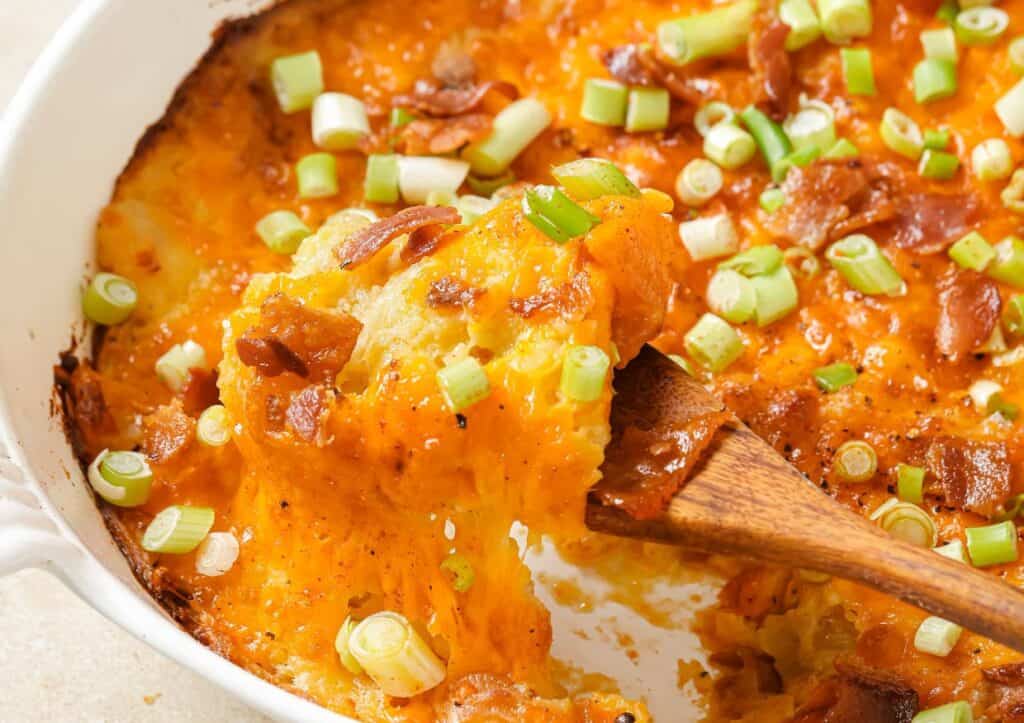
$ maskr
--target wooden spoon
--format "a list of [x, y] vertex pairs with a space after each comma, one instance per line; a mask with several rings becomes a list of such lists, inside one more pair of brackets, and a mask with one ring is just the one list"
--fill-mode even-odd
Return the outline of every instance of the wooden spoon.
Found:
[[[618, 478], [605, 480], [591, 493], [587, 509], [587, 525], [594, 530], [816, 570], [866, 584], [1017, 650], [1024, 651], [1024, 593], [991, 575], [928, 550], [902, 542], [828, 497], [753, 432], [733, 417], [717, 431], [681, 489], [672, 496], [664, 511], [639, 521], [621, 508], [633, 486], [650, 482], [652, 469], [662, 477], [675, 475], [674, 486], [688, 470], [675, 470], [665, 457], [665, 443], [656, 443], [656, 454], [647, 454], [625, 433], [625, 424], [642, 429], [649, 439], [681, 439], [680, 435], [664, 430], [694, 429], [695, 416], [719, 413], [725, 407], [675, 363], [649, 346], [626, 367], [616, 373], [612, 419], [613, 435], [602, 470]], [[677, 449], [681, 458], [687, 449]]]

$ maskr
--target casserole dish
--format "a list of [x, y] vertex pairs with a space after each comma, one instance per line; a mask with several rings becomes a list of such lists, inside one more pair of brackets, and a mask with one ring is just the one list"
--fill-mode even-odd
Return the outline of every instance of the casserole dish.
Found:
[[[32, 69], [0, 124], [0, 214], [9, 240], [0, 249], [3, 303], [0, 326], [13, 342], [0, 349], [0, 547], [0, 571], [4, 574], [28, 567], [48, 569], [97, 610], [167, 656], [192, 669], [274, 719], [294, 721], [350, 721], [293, 695], [235, 666], [184, 633], [141, 587], [104, 525], [88, 485], [68, 445], [52, 393], [54, 352], [79, 342], [78, 351], [89, 354], [78, 290], [91, 271], [95, 220], [142, 130], [161, 117], [176, 86], [210, 45], [210, 33], [225, 19], [258, 11], [268, 3], [239, 0], [218, 2], [157, 0], [85, 0], [71, 16]], [[649, 699], [652, 710], [661, 710], [675, 719], [697, 718], [698, 713], [681, 702], [676, 680], [676, 659], [699, 655], [696, 637], [685, 630], [666, 634], [612, 602], [583, 613], [583, 627], [592, 628], [619, 618], [617, 629], [633, 639], [636, 647], [664, 650], [635, 664], [610, 640], [584, 639], [567, 632], [555, 638], [554, 651], [563, 660], [603, 660], [588, 668], [619, 680], [625, 692]], [[681, 611], [713, 599], [715, 582], [694, 581], [675, 590], [658, 593], [668, 604], [675, 599]], [[569, 606], [550, 605], [556, 631], [582, 627]], [[564, 577], [570, 569], [548, 550], [530, 565]]]

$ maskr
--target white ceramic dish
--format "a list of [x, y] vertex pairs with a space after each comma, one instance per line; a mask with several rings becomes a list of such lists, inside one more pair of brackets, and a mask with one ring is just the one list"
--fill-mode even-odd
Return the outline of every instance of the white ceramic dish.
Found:
[[[59, 350], [67, 348], [72, 332], [82, 332], [78, 289], [90, 266], [94, 222], [142, 130], [161, 116], [173, 90], [209, 46], [211, 30], [228, 17], [251, 13], [267, 3], [262, 0], [84, 0], [32, 69], [0, 124], [0, 306], [0, 327], [6, 340], [0, 347], [0, 574], [30, 566], [49, 568], [92, 606], [158, 650], [210, 679], [257, 709], [282, 721], [349, 721], [266, 683], [208, 650], [180, 629], [141, 588], [108, 534], [51, 407], [52, 371]], [[585, 614], [560, 607], [539, 589], [552, 612], [556, 635], [553, 652], [562, 659], [587, 662], [586, 669], [616, 677], [627, 695], [646, 697], [660, 720], [695, 721], [699, 714], [676, 687], [676, 659], [700, 656], [692, 634], [655, 628], [614, 603], [600, 604]], [[681, 618], [694, 609], [694, 595], [707, 597], [712, 588], [699, 582], [681, 589], [659, 589], [654, 593], [663, 604], [678, 606]], [[529, 562], [553, 575], [578, 575], [547, 551]], [[642, 655], [636, 664], [613, 641], [617, 630], [629, 633]], [[578, 580], [600, 594], [598, 580]], [[571, 632], [581, 629], [592, 633], [587, 641]]]

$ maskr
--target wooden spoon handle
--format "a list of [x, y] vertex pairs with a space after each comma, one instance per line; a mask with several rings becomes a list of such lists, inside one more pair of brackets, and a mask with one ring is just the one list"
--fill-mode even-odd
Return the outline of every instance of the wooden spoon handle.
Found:
[[659, 540], [712, 552], [738, 555], [816, 570], [861, 582], [1018, 650], [1024, 651], [1024, 593], [988, 574], [922, 548], [899, 541], [822, 493], [749, 429], [741, 427], [720, 434], [697, 473], [674, 498], [664, 518], [640, 523], [611, 508], [588, 507], [588, 524], [593, 528], [629, 536]]

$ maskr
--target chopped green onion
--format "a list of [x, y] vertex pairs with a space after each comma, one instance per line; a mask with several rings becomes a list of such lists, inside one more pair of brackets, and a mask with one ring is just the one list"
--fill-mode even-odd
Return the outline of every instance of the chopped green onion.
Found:
[[601, 397], [611, 364], [609, 357], [601, 348], [594, 346], [572, 346], [567, 351], [563, 362], [560, 387], [563, 394], [571, 400], [581, 402], [594, 402]]
[[466, 183], [473, 192], [482, 196], [490, 197], [499, 190], [515, 182], [516, 178], [515, 174], [511, 171], [507, 171], [503, 174], [492, 178], [486, 178], [475, 176], [471, 174], [466, 178]]
[[424, 201], [424, 205], [440, 207], [441, 206], [454, 206], [457, 198], [454, 192], [447, 190], [432, 190], [428, 192]]
[[888, 148], [915, 161], [921, 156], [923, 149], [923, 138], [919, 126], [909, 116], [894, 108], [889, 108], [884, 112], [880, 129], [880, 133], [883, 141]]
[[1014, 520], [1019, 516], [1024, 508], [1024, 492], [1013, 496], [1004, 502], [999, 513], [993, 516], [993, 521], [999, 521]]
[[770, 170], [793, 150], [789, 139], [781, 127], [762, 112], [753, 106], [747, 106], [739, 115], [744, 124], [753, 136]]
[[491, 392], [490, 382], [482, 365], [474, 357], [467, 357], [462, 360], [448, 365], [437, 372], [437, 381], [448, 405], [453, 412], [459, 412], [481, 401], [489, 396]]
[[855, 158], [859, 156], [859, 150], [856, 145], [846, 138], [841, 138], [834, 143], [831, 147], [825, 151], [823, 158], [830, 160], [839, 160], [851, 158]]
[[629, 92], [628, 87], [616, 81], [596, 78], [592, 78], [585, 81], [580, 114], [584, 120], [601, 125], [612, 126], [623, 126], [626, 121], [627, 107]]
[[371, 615], [356, 625], [348, 638], [348, 650], [369, 677], [377, 684], [386, 695], [403, 698], [410, 698], [438, 686], [446, 677], [445, 665], [405, 617], [395, 612], [383, 611]]
[[966, 548], [963, 542], [959, 540], [954, 540], [944, 545], [934, 548], [935, 552], [949, 559], [960, 562], [964, 564], [970, 564], [969, 561]]
[[750, 279], [756, 293], [756, 300], [755, 318], [758, 326], [763, 327], [781, 319], [797, 308], [798, 304], [798, 291], [788, 266], [782, 266], [770, 274], [756, 275]]
[[190, 552], [196, 548], [208, 534], [214, 522], [215, 514], [212, 508], [175, 505], [166, 508], [155, 516], [145, 531], [141, 541], [142, 547], [149, 552], [173, 554], [181, 554]]
[[994, 105], [995, 112], [1006, 129], [1012, 136], [1019, 137], [1024, 135], [1024, 78], [1007, 91]]
[[485, 176], [496, 176], [504, 172], [516, 157], [550, 125], [552, 118], [546, 107], [538, 100], [531, 98], [522, 98], [510, 104], [500, 111], [493, 121], [491, 135], [482, 141], [468, 147], [463, 153], [463, 157], [469, 162], [474, 173]]
[[398, 107], [391, 109], [389, 120], [390, 126], [394, 128], [400, 128], [416, 120], [416, 116], [406, 109]]
[[942, 129], [937, 130], [928, 130], [924, 132], [923, 139], [923, 145], [926, 150], [944, 151], [948, 146], [950, 139], [950, 134], [948, 130]]
[[781, 0], [778, 9], [778, 18], [790, 28], [784, 48], [791, 53], [810, 44], [819, 38], [822, 32], [820, 22], [816, 12], [811, 4], [810, 0]]
[[958, 62], [958, 53], [955, 32], [949, 27], [937, 29], [925, 30], [920, 33], [920, 39], [923, 49], [926, 58], [935, 58], [954, 62]]
[[198, 344], [190, 339], [182, 343], [174, 345], [158, 358], [155, 364], [155, 372], [164, 384], [174, 392], [180, 392], [188, 381], [190, 370], [194, 368], [203, 369], [207, 367], [207, 360], [205, 350]]
[[202, 412], [197, 420], [196, 433], [197, 439], [206, 446], [215, 447], [223, 446], [231, 440], [232, 432], [231, 418], [225, 407], [219, 403], [209, 407]]
[[1017, 531], [1013, 522], [1008, 520], [987, 526], [968, 528], [966, 532], [966, 543], [972, 563], [975, 567], [983, 567], [1012, 562], [1018, 560]]
[[856, 369], [850, 364], [846, 362], [839, 362], [816, 369], [813, 373], [814, 380], [824, 393], [833, 393], [847, 386], [851, 386], [856, 382], [858, 375]]
[[316, 99], [324, 90], [322, 67], [319, 54], [315, 51], [308, 52], [277, 58], [271, 63], [271, 81], [281, 110], [286, 113], [292, 113], [310, 108]]
[[730, 169], [735, 169], [747, 163], [751, 160], [757, 149], [754, 139], [748, 132], [730, 123], [719, 123], [710, 129], [704, 139], [703, 149], [706, 156], [723, 168]]
[[893, 498], [884, 503], [871, 514], [869, 519], [877, 521], [880, 527], [896, 538], [913, 545], [926, 548], [933, 548], [937, 540], [937, 530], [933, 520], [928, 516], [926, 512], [916, 505]]
[[862, 234], [854, 234], [834, 243], [828, 248], [825, 255], [830, 264], [838, 271], [853, 288], [862, 293], [872, 295], [883, 294], [892, 296], [901, 294], [905, 288], [903, 280], [887, 258], [882, 254], [877, 245], [872, 239]]
[[828, 41], [837, 44], [847, 44], [852, 38], [866, 36], [871, 33], [872, 25], [872, 15], [869, 0], [818, 0], [818, 10], [824, 35]]
[[1016, 213], [1024, 214], [1024, 169], [1017, 169], [1013, 174], [1008, 185], [1003, 190], [1000, 194], [1001, 200], [1006, 208]]
[[537, 186], [524, 192], [522, 203], [522, 211], [525, 217], [537, 228], [558, 243], [564, 243], [588, 232], [596, 225], [600, 223], [599, 219], [574, 202], [558, 188], [551, 186]]
[[348, 150], [356, 147], [360, 140], [370, 134], [370, 128], [365, 105], [358, 99], [345, 94], [332, 92], [320, 94], [314, 103], [312, 113], [312, 131], [315, 144], [319, 147], [327, 150], [338, 151]]
[[352, 654], [349, 645], [352, 632], [357, 623], [348, 615], [339, 630], [335, 640], [335, 649], [343, 666], [354, 675], [362, 675], [364, 671], [362, 667]]
[[718, 268], [735, 270], [748, 277], [773, 273], [781, 266], [784, 260], [784, 253], [776, 245], [758, 245], [741, 252], [726, 261], [720, 263]]
[[552, 168], [552, 175], [573, 197], [585, 201], [608, 195], [626, 196], [634, 198], [640, 197], [640, 191], [615, 164], [607, 160], [598, 158], [584, 158]]
[[263, 217], [256, 225], [255, 230], [257, 234], [270, 250], [277, 254], [290, 255], [296, 251], [303, 240], [311, 234], [310, 230], [294, 212], [285, 210], [277, 210]]
[[690, 362], [682, 356], [673, 354], [669, 354], [667, 357], [677, 364], [686, 373], [690, 376], [696, 376], [696, 371]]
[[851, 440], [842, 444], [836, 451], [833, 458], [833, 465], [839, 478], [845, 482], [864, 482], [872, 478], [877, 470], [877, 456], [874, 449], [866, 442], [858, 440]]
[[696, 113], [694, 117], [694, 125], [699, 134], [703, 137], [707, 137], [709, 130], [720, 123], [735, 123], [737, 116], [735, 110], [729, 105], [720, 101], [712, 101], [701, 107]]
[[976, 176], [983, 181], [1003, 180], [1010, 177], [1013, 171], [1013, 160], [1010, 148], [1007, 142], [1000, 138], [991, 138], [978, 144], [972, 151], [972, 165]]
[[677, 196], [688, 206], [697, 207], [704, 205], [720, 191], [723, 185], [723, 175], [718, 165], [705, 159], [697, 158], [690, 161], [677, 176], [675, 187]]
[[783, 128], [796, 151], [809, 147], [815, 147], [819, 149], [830, 149], [836, 141], [835, 122], [834, 112], [828, 104], [820, 101], [809, 101], [802, 104], [796, 114], [792, 115], [785, 120]]
[[1010, 42], [1007, 51], [1012, 69], [1019, 74], [1024, 73], [1024, 36], [1020, 36]]
[[805, 146], [805, 147], [795, 150], [778, 161], [772, 168], [772, 178], [775, 183], [780, 183], [784, 182], [789, 171], [795, 167], [806, 167], [821, 156], [821, 149], [817, 146]]
[[1003, 316], [1003, 323], [1007, 330], [1012, 334], [1019, 335], [1024, 333], [1024, 294], [1017, 294], [1010, 298], [1005, 305]]
[[989, 399], [987, 407], [987, 412], [989, 415], [998, 414], [1004, 419], [1011, 422], [1016, 420], [1020, 412], [1019, 406], [1004, 399], [1001, 394], [994, 394]]
[[743, 323], [753, 318], [755, 313], [757, 301], [757, 295], [754, 285], [750, 279], [735, 271], [727, 269], [720, 269], [712, 276], [709, 282], [706, 295], [709, 308], [717, 315], [732, 323]]
[[976, 231], [972, 231], [953, 244], [948, 251], [949, 257], [961, 267], [978, 271], [983, 271], [996, 256], [996, 252], [982, 235]]
[[951, 97], [956, 93], [958, 86], [957, 80], [956, 65], [953, 61], [937, 58], [925, 58], [914, 67], [913, 74], [913, 84], [916, 102], [923, 104]]
[[85, 317], [95, 323], [109, 326], [123, 323], [132, 313], [138, 304], [138, 293], [135, 284], [125, 277], [106, 272], [100, 272], [95, 275], [83, 293], [82, 307]]
[[990, 399], [999, 394], [1002, 390], [1001, 385], [989, 380], [982, 379], [974, 382], [967, 391], [977, 411], [983, 414], [989, 414], [989, 407]]
[[947, 656], [952, 650], [961, 636], [963, 630], [960, 626], [941, 618], [932, 616], [925, 619], [917, 629], [914, 640], [914, 646], [918, 651], [942, 657]]
[[997, 243], [994, 247], [995, 257], [987, 271], [988, 275], [999, 281], [1018, 288], [1024, 288], [1024, 241], [1015, 236], [1010, 236]]
[[639, 132], [663, 130], [668, 124], [670, 109], [670, 96], [667, 90], [663, 88], [634, 87], [629, 91], [628, 104], [625, 125], [626, 132]]
[[111, 452], [105, 449], [100, 452], [89, 466], [87, 472], [87, 478], [94, 491], [108, 503], [121, 507], [134, 507], [144, 504], [149, 498], [153, 479], [153, 475], [144, 455], [136, 452], [119, 451]]
[[711, 216], [703, 217], [681, 223], [679, 227], [679, 233], [683, 244], [694, 261], [700, 261], [729, 255], [735, 253], [738, 248], [738, 239], [735, 228], [729, 215], [724, 213]]
[[339, 191], [336, 161], [335, 157], [329, 153], [313, 153], [300, 159], [295, 168], [298, 185], [298, 190], [300, 198], [321, 198], [336, 195]]
[[912, 719], [911, 723], [973, 723], [973, 715], [970, 705], [963, 701], [957, 701], [945, 705], [919, 712]]
[[228, 572], [233, 566], [237, 560], [240, 552], [239, 544], [234, 535], [228, 532], [212, 532], [207, 535], [200, 544], [196, 552], [195, 565], [196, 570], [199, 574], [210, 577], [220, 576]]
[[734, 362], [743, 354], [744, 348], [743, 342], [737, 333], [727, 322], [711, 313], [706, 313], [698, 321], [684, 336], [684, 345], [688, 354], [712, 372], [720, 372]]
[[965, 45], [972, 46], [989, 45], [995, 42], [1006, 30], [1009, 24], [1009, 17], [1006, 12], [997, 8], [987, 7], [972, 7], [960, 11], [954, 20], [953, 28], [959, 41]]
[[740, 0], [731, 4], [709, 11], [663, 22], [657, 28], [657, 44], [661, 55], [676, 65], [683, 65], [702, 58], [725, 55], [744, 45], [747, 41], [758, 6], [757, 0]]
[[366, 172], [364, 183], [364, 199], [369, 202], [386, 203], [396, 203], [399, 199], [399, 167], [398, 156], [391, 154], [372, 154], [367, 157]]
[[399, 156], [397, 160], [398, 168], [398, 187], [404, 202], [411, 204], [425, 204], [430, 192], [439, 192], [454, 195], [465, 180], [469, 170], [469, 163], [455, 159], [427, 156]]
[[759, 196], [759, 205], [767, 214], [773, 214], [783, 206], [786, 202], [786, 196], [780, 187], [771, 186], [764, 189]]
[[451, 579], [452, 588], [457, 592], [463, 593], [469, 591], [475, 580], [475, 572], [471, 563], [465, 556], [457, 554], [451, 554], [440, 565], [441, 570], [445, 572]]
[[849, 94], [861, 96], [874, 96], [877, 92], [876, 88], [871, 51], [866, 48], [840, 48], [840, 54], [843, 76], [845, 80]]
[[919, 174], [924, 178], [935, 180], [948, 180], [954, 177], [959, 168], [959, 158], [954, 154], [942, 151], [927, 149], [923, 152], [919, 165]]
[[497, 201], [479, 196], [467, 194], [456, 198], [454, 204], [461, 216], [462, 223], [467, 225], [475, 223], [478, 219], [490, 211], [497, 205]]
[[949, 25], [953, 24], [960, 8], [957, 0], [942, 0], [939, 8], [936, 13], [936, 19]]
[[897, 479], [897, 493], [900, 500], [920, 505], [923, 501], [923, 485], [925, 474], [925, 468], [901, 463], [896, 467]]
[[783, 254], [784, 261], [793, 273], [799, 278], [812, 278], [818, 275], [821, 270], [821, 264], [814, 252], [803, 246], [795, 246], [787, 248]]

